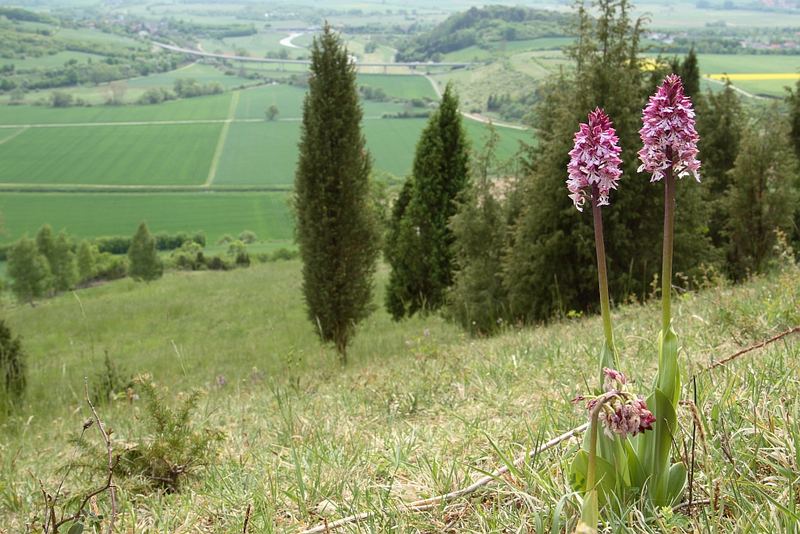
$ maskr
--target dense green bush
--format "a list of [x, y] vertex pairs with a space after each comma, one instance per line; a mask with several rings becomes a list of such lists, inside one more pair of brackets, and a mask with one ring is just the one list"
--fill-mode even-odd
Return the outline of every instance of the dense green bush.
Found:
[[199, 392], [182, 395], [176, 407], [170, 407], [168, 401], [147, 376], [135, 379], [135, 388], [145, 401], [145, 428], [140, 436], [130, 436], [135, 441], [120, 453], [118, 472], [125, 477], [143, 482], [146, 487], [172, 492], [178, 491], [185, 479], [212, 463], [217, 456], [219, 444], [225, 438], [221, 431], [197, 423], [192, 419], [200, 397]]
[[25, 355], [22, 349], [20, 337], [14, 337], [4, 320], [0, 319], [0, 410], [6, 410], [21, 400], [27, 385]]

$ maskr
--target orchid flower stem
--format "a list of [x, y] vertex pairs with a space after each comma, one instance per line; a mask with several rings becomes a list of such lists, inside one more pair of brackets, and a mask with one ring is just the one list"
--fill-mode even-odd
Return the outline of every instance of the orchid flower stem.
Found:
[[[670, 328], [671, 316], [671, 292], [673, 251], [674, 229], [675, 207], [675, 194], [676, 184], [672, 166], [666, 170], [664, 179], [665, 189], [664, 230], [662, 260], [662, 331], [665, 335]], [[668, 149], [668, 158], [671, 158], [671, 150]]]
[[608, 281], [607, 276], [607, 264], [604, 243], [603, 226], [601, 208], [599, 204], [599, 194], [598, 187], [595, 183], [592, 187], [592, 198], [591, 196], [596, 252], [601, 312], [603, 323], [605, 339], [608, 348], [615, 352], [610, 310], [610, 305]]

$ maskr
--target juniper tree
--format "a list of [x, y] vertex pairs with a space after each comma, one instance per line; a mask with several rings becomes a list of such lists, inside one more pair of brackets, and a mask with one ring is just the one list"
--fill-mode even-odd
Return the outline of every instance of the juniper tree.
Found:
[[133, 237], [128, 253], [129, 263], [129, 274], [134, 280], [151, 281], [160, 278], [163, 273], [163, 264], [157, 253], [155, 239], [150, 232], [145, 222], [141, 222], [136, 233]]
[[707, 193], [707, 202], [710, 209], [709, 226], [709, 235], [716, 248], [727, 248], [727, 240], [725, 233], [728, 216], [728, 208], [725, 197], [731, 185], [730, 171], [733, 167], [739, 151], [743, 118], [741, 104], [729, 80], [726, 80], [725, 89], [716, 93], [709, 91], [703, 100], [703, 104], [698, 115], [697, 125], [700, 138], [699, 147], [702, 158], [702, 171]]
[[473, 165], [474, 180], [463, 192], [457, 203], [456, 213], [451, 217], [449, 225], [454, 237], [453, 250], [455, 271], [453, 284], [447, 294], [447, 314], [469, 332], [480, 335], [492, 334], [500, 328], [507, 315], [505, 289], [502, 283], [502, 256], [506, 243], [507, 231], [504, 207], [494, 194], [491, 174], [498, 169], [495, 150], [499, 138], [496, 131], [491, 129], [490, 136], [483, 150]]
[[[389, 239], [396, 241], [396, 249], [386, 255], [392, 265], [392, 278], [387, 299], [390, 309], [394, 316], [411, 315], [420, 310], [435, 310], [443, 305], [447, 288], [452, 284], [454, 268], [452, 254], [453, 234], [448, 225], [456, 210], [456, 200], [467, 184], [469, 159], [468, 146], [458, 109], [458, 99], [452, 86], [448, 83], [438, 109], [431, 116], [418, 142], [413, 167], [411, 195], [399, 226], [400, 234]], [[402, 311], [391, 307], [403, 301]], [[392, 258], [405, 264], [396, 266]], [[402, 294], [391, 294], [399, 288]], [[411, 255], [416, 255], [410, 263]]]
[[800, 158], [800, 80], [798, 80], [794, 90], [788, 88], [787, 104], [788, 102], [790, 108], [789, 115], [790, 126], [789, 131], [790, 140], [793, 148], [798, 158]]
[[303, 265], [303, 293], [308, 315], [322, 340], [334, 343], [342, 361], [346, 362], [347, 347], [354, 333], [356, 325], [370, 313], [374, 271], [379, 247], [379, 237], [370, 199], [370, 181], [371, 161], [360, 126], [362, 114], [357, 91], [355, 68], [339, 36], [326, 24], [322, 34], [312, 43], [309, 87], [304, 101], [298, 164], [295, 177], [296, 236]]
[[47, 259], [39, 251], [34, 241], [26, 236], [18, 241], [9, 251], [7, 272], [12, 281], [12, 291], [20, 301], [31, 303], [37, 298], [43, 297], [51, 286], [51, 276]]
[[731, 173], [731, 185], [727, 199], [729, 215], [727, 226], [731, 241], [730, 267], [735, 278], [742, 278], [748, 274], [764, 271], [771, 256], [776, 242], [776, 230], [788, 230], [792, 227], [794, 210], [798, 201], [798, 192], [795, 185], [798, 166], [788, 139], [787, 130], [777, 110], [773, 108], [767, 115], [745, 129], [741, 141], [740, 150]]
[[[623, 171], [614, 207], [603, 214], [611, 296], [617, 300], [646, 293], [660, 263], [660, 252], [653, 244], [653, 236], [660, 235], [664, 196], [654, 193], [647, 177], [638, 172], [637, 150], [641, 147], [638, 131], [641, 126], [641, 111], [650, 90], [639, 60], [639, 41], [643, 32], [641, 22], [630, 20], [628, 0], [601, 0], [595, 4], [599, 13], [593, 18], [584, 5], [578, 7], [576, 44], [567, 52], [577, 65], [573, 72], [559, 74], [544, 85], [541, 101], [534, 110], [538, 144], [530, 152], [530, 175], [522, 187], [523, 209], [515, 224], [513, 240], [504, 259], [504, 282], [509, 292], [509, 304], [513, 317], [538, 322], [559, 311], [597, 307], [596, 272], [591, 217], [574, 217], [572, 204], [563, 189], [575, 125], [597, 106], [603, 107], [614, 122], [622, 149]], [[677, 186], [682, 203], [680, 217], [676, 222], [676, 271], [689, 272], [701, 262], [713, 260], [707, 236], [705, 208], [701, 199], [702, 190], [685, 180]]]
[[4, 404], [18, 402], [23, 395], [27, 384], [25, 355], [21, 347], [20, 337], [13, 337], [11, 331], [4, 321], [0, 319], [0, 402], [0, 408], [5, 408]]
[[421, 267], [417, 263], [420, 258], [419, 253], [413, 249], [418, 245], [418, 236], [410, 220], [406, 215], [407, 209], [413, 195], [413, 178], [409, 176], [404, 183], [402, 188], [394, 202], [388, 224], [384, 255], [391, 268], [386, 293], [386, 308], [395, 320], [401, 319], [405, 314], [412, 301], [413, 289], [410, 283], [414, 273], [421, 271]]

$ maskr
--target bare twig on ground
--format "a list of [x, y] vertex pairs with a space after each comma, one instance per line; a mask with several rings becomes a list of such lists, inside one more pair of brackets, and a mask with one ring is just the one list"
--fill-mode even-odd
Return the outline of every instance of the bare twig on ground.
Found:
[[763, 341], [740, 350], [720, 360], [714, 362], [694, 375], [697, 376], [701, 374], [727, 364], [752, 351], [766, 346], [774, 342], [796, 333], [800, 333], [800, 325], [799, 325], [792, 328]]
[[[112, 445], [110, 437], [110, 432], [106, 430], [89, 396], [88, 381], [85, 380], [86, 401], [92, 413], [93, 418], [86, 421], [83, 425], [81, 436], [92, 426], [96, 425], [100, 432], [105, 443], [108, 456], [107, 475], [105, 482], [102, 486], [90, 492], [83, 497], [75, 513], [68, 516], [62, 516], [61, 520], [56, 519], [56, 509], [58, 498], [67, 475], [62, 479], [54, 496], [50, 496], [46, 491], [43, 483], [39, 481], [41, 489], [45, 502], [45, 518], [44, 533], [49, 534], [57, 534], [60, 527], [78, 520], [84, 515], [84, 511], [92, 498], [104, 492], [108, 491], [110, 495], [111, 507], [106, 534], [112, 534], [117, 513], [116, 487], [113, 483], [114, 470], [119, 460], [114, 458]], [[67, 474], [72, 470], [70, 464]]]
[[243, 534], [248, 534], [248, 530], [251, 513], [251, 504], [248, 504], [245, 515], [244, 523], [243, 528]]
[[[408, 511], [417, 512], [430, 510], [442, 504], [470, 494], [496, 480], [510, 470], [510, 466], [504, 465], [489, 475], [483, 477], [466, 487], [449, 493], [408, 503], [403, 507]], [[585, 423], [552, 439], [536, 449], [517, 457], [512, 464], [516, 467], [522, 465], [528, 458], [532, 458], [545, 451], [583, 432], [589, 427], [589, 423]], [[349, 516], [333, 522], [327, 522], [302, 532], [301, 534], [312, 534], [325, 532], [339, 528], [346, 525], [362, 521], [376, 514], [373, 512], [367, 512]]]

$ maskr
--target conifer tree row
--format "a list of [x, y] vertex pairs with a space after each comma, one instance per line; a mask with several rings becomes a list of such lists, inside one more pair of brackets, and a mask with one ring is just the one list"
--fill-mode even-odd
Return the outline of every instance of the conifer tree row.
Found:
[[386, 302], [387, 308], [396, 320], [422, 310], [431, 311], [440, 308], [444, 302], [447, 289], [452, 285], [454, 268], [452, 246], [455, 239], [448, 223], [456, 211], [456, 201], [468, 182], [469, 151], [458, 108], [459, 102], [452, 85], [447, 84], [439, 107], [431, 116], [418, 142], [412, 172], [394, 208], [387, 243], [386, 257], [392, 267]]
[[369, 197], [371, 162], [361, 130], [362, 112], [357, 91], [355, 68], [339, 36], [326, 24], [322, 33], [312, 44], [309, 87], [304, 103], [299, 155], [295, 179], [296, 236], [302, 261], [303, 293], [309, 318], [323, 341], [334, 343], [342, 362], [346, 362], [347, 347], [354, 333], [356, 324], [369, 315], [379, 238], [373, 207]]
[[[661, 254], [651, 246], [653, 238], [661, 233], [662, 195], [654, 192], [648, 177], [637, 172], [641, 110], [651, 89], [641, 67], [639, 43], [643, 31], [641, 21], [631, 21], [629, 0], [600, 0], [596, 5], [598, 12], [592, 17], [584, 5], [578, 7], [576, 44], [567, 52], [577, 67], [574, 72], [564, 73], [548, 82], [542, 90], [542, 100], [536, 108], [534, 126], [539, 144], [530, 150], [530, 176], [521, 182], [520, 200], [522, 211], [515, 223], [513, 245], [508, 248], [504, 263], [504, 282], [508, 291], [510, 312], [515, 320], [532, 321], [544, 320], [556, 313], [591, 308], [596, 305], [597, 295], [591, 217], [574, 217], [572, 203], [564, 193], [565, 172], [575, 126], [585, 117], [586, 111], [601, 105], [612, 118], [623, 149], [623, 173], [614, 207], [604, 218], [612, 298], [620, 300], [631, 295], [645, 295], [658, 269]], [[679, 184], [682, 207], [676, 226], [676, 270], [685, 272], [711, 258], [701, 187], [693, 187], [684, 180]]]

